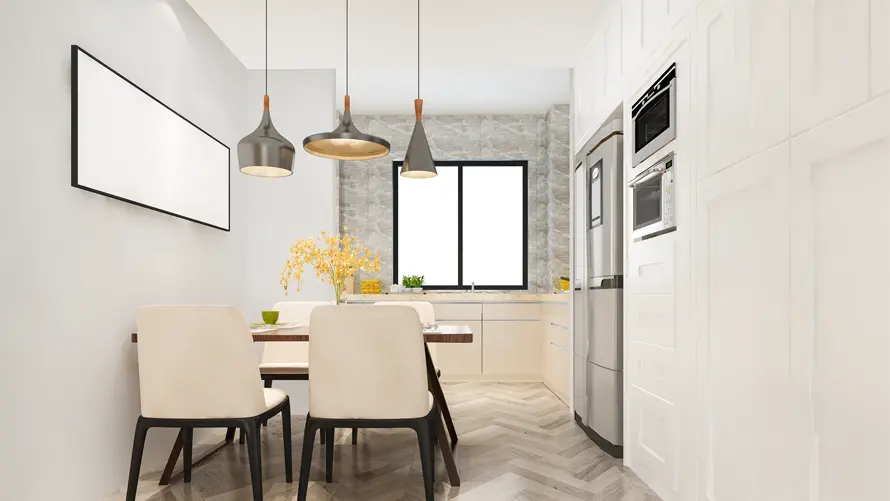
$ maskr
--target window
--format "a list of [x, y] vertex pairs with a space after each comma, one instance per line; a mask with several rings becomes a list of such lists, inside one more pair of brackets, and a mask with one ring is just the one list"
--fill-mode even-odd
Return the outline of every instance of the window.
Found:
[[393, 283], [400, 283], [403, 275], [424, 275], [426, 289], [471, 289], [471, 284], [480, 289], [527, 289], [527, 198], [528, 190], [527, 161], [436, 161], [437, 177], [425, 179], [412, 179], [399, 176], [402, 161], [393, 162], [394, 212], [394, 269]]

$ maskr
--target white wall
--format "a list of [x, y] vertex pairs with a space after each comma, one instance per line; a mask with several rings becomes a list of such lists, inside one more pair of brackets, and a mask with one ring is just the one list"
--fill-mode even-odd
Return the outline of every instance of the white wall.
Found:
[[[135, 311], [139, 305], [158, 303], [222, 303], [240, 305], [251, 319], [283, 297], [278, 280], [291, 241], [336, 227], [335, 165], [302, 152], [302, 137], [334, 126], [334, 71], [272, 72], [270, 89], [275, 126], [298, 146], [295, 175], [284, 180], [251, 179], [237, 172], [236, 142], [259, 124], [262, 108], [262, 74], [246, 70], [183, 0], [144, 0], [137, 2], [98, 0], [71, 2], [40, 0], [26, 2], [4, 2], [0, 14], [0, 52], [4, 78], [0, 79], [0, 133], [4, 162], [0, 175], [2, 298], [4, 326], [0, 338], [0, 386], [3, 392], [0, 419], [0, 469], [5, 498], [26, 500], [51, 499], [63, 489], [67, 499], [93, 501], [125, 485], [135, 420], [139, 413], [136, 350], [127, 337], [135, 328]], [[70, 188], [70, 43], [80, 45], [232, 148], [232, 231], [227, 233]], [[173, 432], [151, 432], [142, 471], [161, 467], [172, 442]], [[291, 298], [328, 298], [330, 289], [316, 282], [312, 271], [303, 291]], [[296, 388], [294, 413], [305, 407], [304, 389]]]
[[[139, 409], [136, 349], [129, 341], [138, 305], [158, 303], [245, 303], [246, 218], [244, 184], [241, 176], [232, 175], [232, 232], [226, 233], [70, 187], [70, 43], [80, 45], [227, 144], [234, 145], [245, 132], [245, 99], [248, 73], [183, 0], [143, 0], [135, 2], [92, 0], [73, 2], [34, 0], [2, 3], [0, 41], [2, 59], [0, 139], [4, 158], [0, 194], [3, 205], [2, 232], [3, 319], [0, 376], [3, 385], [0, 468], [5, 499], [34, 500], [64, 496], [73, 500], [96, 500], [125, 484], [134, 425]], [[171, 433], [151, 432], [145, 467], [159, 466], [170, 447]]]
[[[307, 265], [301, 290], [297, 292], [297, 284], [292, 281], [286, 297], [279, 282], [291, 244], [302, 238], [317, 237], [321, 231], [334, 232], [337, 226], [337, 165], [335, 161], [313, 156], [302, 150], [302, 139], [308, 135], [334, 129], [336, 119], [334, 70], [276, 70], [269, 73], [270, 110], [273, 122], [278, 131], [294, 144], [297, 148], [293, 175], [284, 179], [246, 178], [247, 246], [247, 299], [246, 313], [251, 320], [260, 321], [260, 311], [272, 308], [276, 302], [284, 300], [333, 300], [333, 290], [330, 284], [318, 280], [313, 269]], [[262, 115], [262, 102], [264, 90], [264, 76], [263, 71], [248, 71], [248, 92], [241, 102], [246, 102], [248, 129], [256, 128]], [[279, 382], [274, 385], [285, 390], [291, 395], [293, 414], [304, 414], [308, 409], [307, 388], [304, 382]]]
[[609, 111], [621, 101], [629, 106], [669, 62], [677, 61], [680, 109], [678, 139], [667, 148], [676, 151], [678, 232], [628, 247], [625, 349], [626, 370], [625, 462], [667, 500], [701, 501], [836, 501], [890, 498], [890, 369], [890, 346], [887, 317], [890, 239], [884, 189], [890, 181], [890, 127], [885, 119], [890, 113], [890, 1], [694, 0], [613, 0], [574, 73], [574, 145], [582, 145]]

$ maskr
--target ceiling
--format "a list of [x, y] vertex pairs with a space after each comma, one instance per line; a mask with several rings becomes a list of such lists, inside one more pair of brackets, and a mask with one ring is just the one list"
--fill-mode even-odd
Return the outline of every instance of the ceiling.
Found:
[[[599, 0], [422, 0], [421, 5], [421, 95], [426, 113], [541, 113], [551, 104], [569, 102], [569, 68], [574, 66], [589, 43]], [[350, 5], [350, 93], [355, 114], [378, 113], [412, 113], [417, 90], [417, 3], [413, 0], [351, 0]], [[345, 0], [269, 0], [269, 69], [337, 69], [338, 95], [345, 92]], [[187, 0], [191, 5], [248, 69], [264, 68], [264, 0]]]

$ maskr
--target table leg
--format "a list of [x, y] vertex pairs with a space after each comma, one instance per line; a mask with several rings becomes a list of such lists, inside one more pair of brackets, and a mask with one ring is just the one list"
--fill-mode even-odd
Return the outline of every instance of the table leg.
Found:
[[445, 435], [441, 420], [437, 416], [437, 437], [451, 485], [456, 486], [460, 486], [460, 480], [457, 456], [458, 438], [435, 368], [428, 349], [425, 343], [425, 350], [427, 366], [428, 379], [428, 383], [435, 402], [443, 417], [451, 438], [451, 443]]

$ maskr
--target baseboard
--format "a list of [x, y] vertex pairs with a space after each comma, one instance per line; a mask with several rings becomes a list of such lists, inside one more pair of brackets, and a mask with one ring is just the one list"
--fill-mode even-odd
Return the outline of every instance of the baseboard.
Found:
[[575, 411], [574, 416], [576, 423], [594, 443], [596, 443], [603, 451], [612, 456], [619, 459], [623, 459], [623, 446], [613, 444], [582, 423], [580, 416]]
[[542, 379], [540, 375], [504, 375], [482, 374], [463, 375], [457, 374], [448, 375], [443, 373], [439, 380], [448, 383], [471, 382], [486, 382], [491, 383], [514, 382], [528, 382], [543, 383]]
[[543, 383], [554, 395], [562, 401], [565, 405], [570, 406], [567, 396], [562, 394], [554, 388], [554, 387], [544, 379]]

